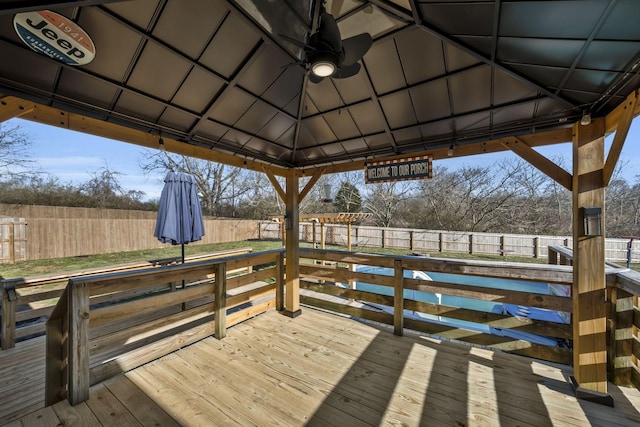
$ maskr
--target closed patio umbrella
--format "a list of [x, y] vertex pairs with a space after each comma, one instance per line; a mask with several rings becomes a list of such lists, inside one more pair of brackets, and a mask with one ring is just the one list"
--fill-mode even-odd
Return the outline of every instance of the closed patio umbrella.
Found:
[[182, 260], [184, 264], [184, 244], [200, 240], [204, 234], [204, 229], [200, 201], [198, 195], [196, 182], [194, 177], [188, 174], [177, 172], [169, 172], [165, 178], [160, 200], [156, 225], [154, 236], [164, 243], [170, 243], [174, 245], [182, 244]]

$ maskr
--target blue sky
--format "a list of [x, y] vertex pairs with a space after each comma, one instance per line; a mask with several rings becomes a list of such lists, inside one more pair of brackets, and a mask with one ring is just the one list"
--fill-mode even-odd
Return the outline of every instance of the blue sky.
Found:
[[[31, 140], [31, 158], [41, 170], [56, 176], [64, 183], [79, 183], [87, 181], [107, 164], [111, 171], [120, 173], [119, 178], [120, 184], [127, 190], [143, 191], [146, 195], [145, 200], [159, 198], [163, 184], [163, 174], [146, 176], [140, 167], [141, 161], [151, 150], [135, 145], [116, 141], [18, 119], [8, 121], [9, 126], [18, 125]], [[620, 158], [621, 162], [629, 162], [621, 176], [631, 183], [636, 183], [636, 175], [640, 175], [640, 116], [633, 123]], [[510, 152], [501, 152], [481, 155], [435, 161], [436, 166], [445, 166], [451, 170], [464, 166], [489, 166], [502, 159], [517, 156]], [[550, 158], [562, 157], [567, 168], [571, 166], [571, 144], [561, 144], [552, 146], [537, 148], [539, 152]], [[607, 150], [612, 139], [610, 135], [607, 139]]]

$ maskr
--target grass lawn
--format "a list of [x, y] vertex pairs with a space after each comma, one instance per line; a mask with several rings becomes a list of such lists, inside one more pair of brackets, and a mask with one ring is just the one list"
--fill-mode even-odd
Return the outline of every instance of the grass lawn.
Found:
[[[46, 275], [80, 270], [89, 269], [139, 262], [143, 262], [155, 259], [181, 256], [181, 246], [168, 246], [164, 248], [124, 252], [28, 261], [0, 265], [0, 279]], [[282, 247], [282, 241], [268, 241], [253, 240], [205, 245], [185, 245], [185, 255], [188, 256], [248, 247], [255, 251], [263, 251]], [[460, 253], [435, 252], [427, 255], [438, 258], [473, 259], [482, 260], [537, 263], [546, 264], [546, 258], [517, 257], [511, 256], [470, 254]], [[392, 249], [353, 247], [354, 251], [392, 255], [412, 255], [412, 251]], [[342, 246], [327, 246], [328, 249], [347, 250]], [[640, 264], [632, 264], [632, 269], [640, 271]], [[311, 244], [301, 243], [301, 247], [310, 247]]]

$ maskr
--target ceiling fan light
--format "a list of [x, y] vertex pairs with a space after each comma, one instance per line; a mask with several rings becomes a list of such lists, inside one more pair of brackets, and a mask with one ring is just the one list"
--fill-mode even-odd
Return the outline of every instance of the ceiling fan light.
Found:
[[333, 75], [336, 70], [336, 65], [328, 60], [321, 60], [314, 62], [311, 66], [311, 72], [318, 77], [327, 77]]

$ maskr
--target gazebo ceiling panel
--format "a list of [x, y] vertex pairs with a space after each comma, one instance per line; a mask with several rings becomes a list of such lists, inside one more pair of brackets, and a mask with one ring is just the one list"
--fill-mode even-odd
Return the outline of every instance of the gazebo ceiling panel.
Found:
[[338, 110], [330, 112], [324, 115], [325, 120], [338, 139], [342, 140], [354, 138], [360, 136], [360, 133], [349, 111]]
[[244, 114], [240, 117], [235, 126], [249, 133], [255, 132], [261, 130], [274, 118], [278, 111], [273, 107], [266, 103], [259, 100], [251, 105]]
[[401, 91], [380, 98], [380, 103], [381, 105], [388, 124], [393, 129], [399, 128], [411, 125], [417, 124], [417, 120], [413, 106], [410, 94], [408, 91]]
[[449, 116], [452, 114], [449, 96], [449, 86], [446, 79], [441, 79], [415, 87], [410, 90], [411, 99], [415, 110], [418, 115], [418, 122], [425, 122]]
[[217, 103], [209, 115], [209, 117], [222, 123], [232, 126], [235, 124], [256, 101], [256, 99], [248, 93], [236, 87], [234, 87], [224, 92], [223, 96], [217, 99]]
[[547, 66], [551, 66], [569, 68], [583, 47], [584, 42], [580, 40], [560, 40], [534, 39], [507, 37], [502, 37], [499, 39], [500, 47], [500, 55], [498, 59], [502, 62], [507, 63], [519, 63], [535, 65], [545, 64]]
[[189, 7], [185, 7], [184, 1], [171, 0], [166, 3], [163, 11], [153, 29], [151, 34], [191, 58], [196, 59], [202, 52], [212, 35], [212, 31], [217, 29], [228, 12], [228, 8], [223, 3], [206, 0], [189, 0]]
[[625, 62], [626, 58], [633, 57], [640, 52], [640, 43], [635, 42], [593, 41], [578, 64], [576, 68], [585, 69], [608, 70], [614, 70], [622, 72], [626, 69], [629, 64]]
[[384, 117], [374, 103], [375, 102], [367, 102], [359, 103], [350, 107], [349, 108], [350, 113], [353, 118], [356, 125], [362, 134], [371, 134], [381, 132], [385, 130], [384, 121]]
[[[205, 49], [199, 60], [203, 65], [229, 79], [233, 76], [236, 71], [241, 67], [242, 63], [250, 57], [251, 53], [261, 41], [261, 34], [237, 13], [229, 13], [215, 33], [215, 37], [211, 41]], [[233, 43], [228, 42], [233, 39]]]
[[326, 78], [319, 83], [309, 82], [304, 45], [318, 26], [319, 0], [192, 0], [132, 0], [62, 8], [45, 1], [39, 3], [77, 23], [91, 36], [97, 52], [92, 62], [78, 66], [66, 65], [30, 50], [17, 36], [13, 24], [16, 3], [0, 3], [0, 92], [194, 144], [284, 167], [304, 167], [343, 163], [356, 159], [425, 153], [457, 143], [478, 144], [498, 136], [519, 135], [565, 127], [579, 120], [583, 110], [590, 109], [595, 118], [609, 113], [640, 85], [637, 69], [640, 63], [640, 10], [636, 0], [600, 1], [589, 0], [551, 1], [334, 0], [326, 3], [327, 11], [334, 14], [343, 39], [366, 32], [373, 36], [373, 44], [361, 61], [359, 73], [346, 79]]
[[178, 106], [183, 107], [188, 110], [200, 114], [204, 113], [212, 99], [223, 89], [225, 82], [221, 78], [198, 67], [194, 67], [190, 71], [174, 96], [171, 101]]
[[173, 108], [166, 108], [160, 117], [158, 121], [159, 124], [170, 128], [174, 128], [184, 132], [187, 132], [195, 123], [196, 119], [193, 115], [187, 114], [180, 110]]
[[130, 87], [166, 101], [170, 100], [179, 89], [190, 69], [190, 65], [186, 60], [167, 49], [154, 43], [147, 43], [136, 62], [130, 77], [127, 83]]
[[323, 144], [337, 139], [334, 133], [323, 116], [316, 116], [303, 120], [302, 127], [307, 129], [308, 132], [316, 143]]
[[[395, 38], [403, 69], [406, 76], [406, 83], [411, 85], [446, 74], [445, 58], [442, 54], [442, 41], [439, 39], [417, 28], [416, 28], [399, 33]], [[421, 46], [420, 51], [415, 52], [415, 46]]]
[[157, 0], [137, 0], [135, 1], [130, 1], [107, 3], [103, 8], [112, 11], [127, 21], [140, 28], [148, 30], [151, 24], [156, 22], [157, 16], [161, 3]]
[[135, 119], [139, 119], [145, 122], [154, 123], [158, 120], [160, 116], [166, 107], [163, 103], [141, 95], [131, 91], [123, 91], [112, 110], [117, 113], [122, 117], [130, 116]]
[[108, 111], [119, 93], [120, 93], [117, 87], [106, 83], [89, 75], [74, 72], [73, 70], [66, 69], [61, 72], [58, 82], [58, 91], [61, 96], [65, 98], [77, 99], [82, 102], [90, 103], [99, 108]]
[[532, 38], [561, 39], [584, 39], [588, 37], [606, 9], [609, 2], [597, 1], [584, 1], [579, 4], [572, 0], [552, 1], [524, 1], [523, 2], [507, 1], [501, 8], [499, 36], [510, 36]]
[[259, 137], [269, 141], [276, 141], [281, 144], [293, 149], [293, 139], [292, 135], [288, 136], [285, 136], [290, 129], [294, 128], [296, 121], [292, 118], [282, 113], [277, 112], [266, 125], [262, 128], [258, 134]]
[[394, 38], [387, 38], [380, 42], [374, 44], [367, 53], [363, 59], [365, 65], [374, 88], [377, 94], [382, 94], [402, 88], [406, 86], [406, 82], [401, 62]]
[[491, 93], [492, 89], [491, 74], [491, 68], [488, 66], [474, 68], [464, 72], [453, 75], [448, 79], [451, 93], [451, 101], [453, 113], [458, 114], [465, 113], [471, 111], [489, 108], [491, 105]]

